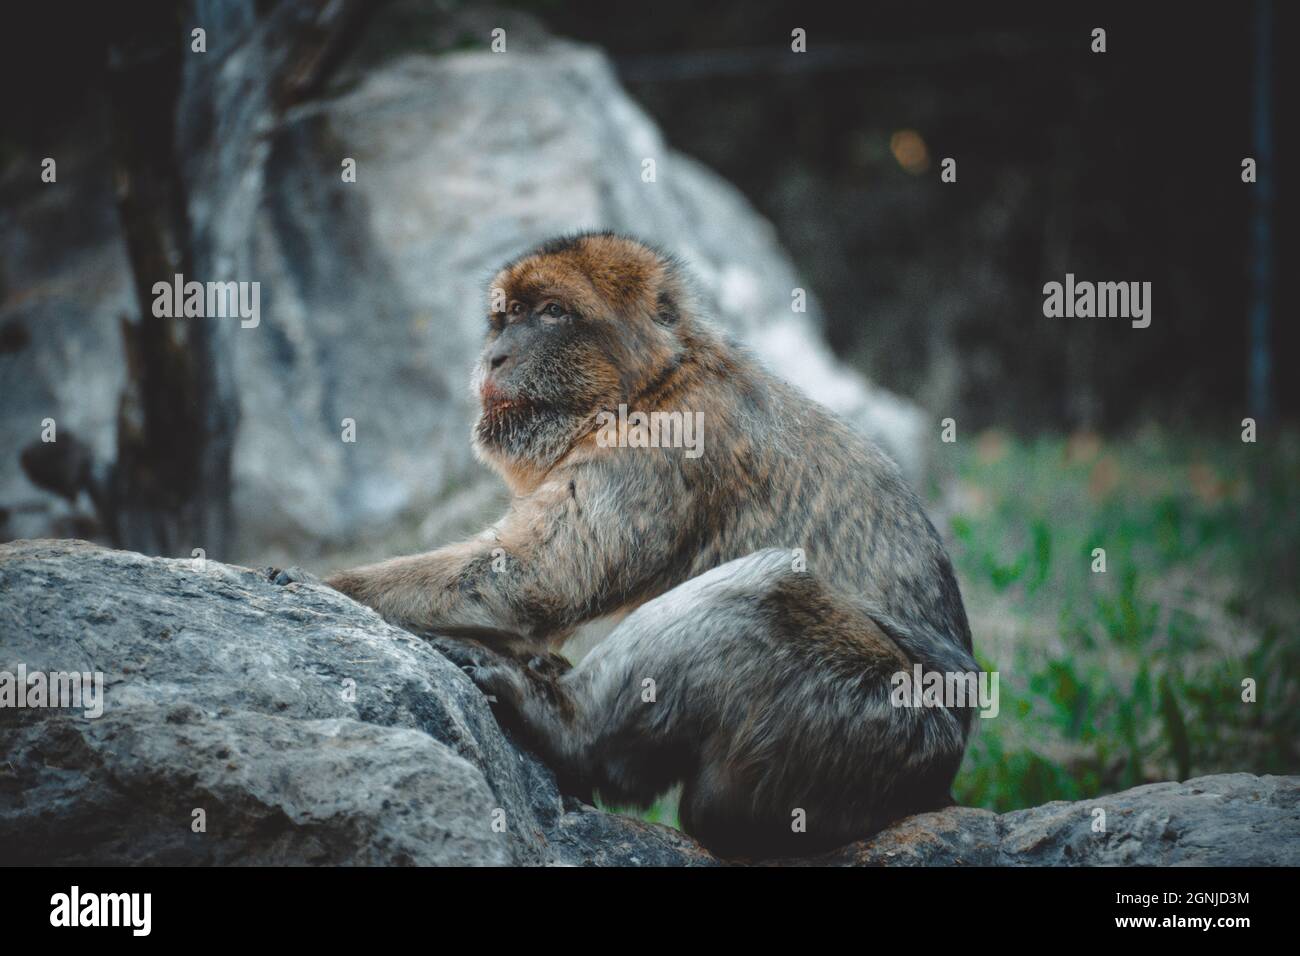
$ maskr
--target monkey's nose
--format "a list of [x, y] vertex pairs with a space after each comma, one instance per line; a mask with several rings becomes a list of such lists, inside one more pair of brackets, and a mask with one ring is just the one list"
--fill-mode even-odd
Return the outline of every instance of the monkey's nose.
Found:
[[510, 356], [509, 352], [493, 353], [489, 358], [489, 363], [491, 371], [496, 371], [509, 360]]

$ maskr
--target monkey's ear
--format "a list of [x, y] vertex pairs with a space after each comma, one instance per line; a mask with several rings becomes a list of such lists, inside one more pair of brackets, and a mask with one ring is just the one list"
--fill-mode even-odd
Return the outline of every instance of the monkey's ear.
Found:
[[675, 325], [680, 320], [680, 309], [674, 297], [666, 290], [661, 290], [658, 295], [656, 304], [655, 321], [659, 324], [668, 327]]

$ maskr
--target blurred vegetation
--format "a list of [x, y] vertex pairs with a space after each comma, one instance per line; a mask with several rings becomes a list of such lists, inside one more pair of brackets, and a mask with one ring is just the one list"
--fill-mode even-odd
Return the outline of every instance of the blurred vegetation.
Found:
[[[1294, 772], [1300, 767], [1300, 656], [1296, 545], [1300, 538], [1300, 436], [1290, 433], [1244, 444], [1230, 427], [1221, 441], [1147, 430], [1123, 441], [1105, 441], [1092, 434], [1021, 441], [993, 431], [946, 447], [954, 478], [932, 489], [941, 502], [982, 665], [1000, 671], [1001, 715], [978, 724], [954, 793], [961, 803], [1003, 811], [1060, 799], [1080, 799], [1149, 782], [1227, 771]], [[1256, 684], [1256, 702], [1243, 703], [1243, 680]], [[1093, 572], [1096, 548], [1105, 549], [1105, 573]]]

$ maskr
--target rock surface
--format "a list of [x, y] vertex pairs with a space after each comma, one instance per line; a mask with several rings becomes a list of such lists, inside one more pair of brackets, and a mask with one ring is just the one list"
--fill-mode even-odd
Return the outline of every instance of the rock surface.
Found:
[[[373, 612], [319, 585], [270, 585], [258, 571], [210, 562], [152, 558], [71, 541], [22, 541], [0, 546], [0, 673], [103, 672], [103, 715], [91, 719], [73, 708], [0, 708], [0, 863], [707, 865], [718, 862], [684, 834], [561, 798], [549, 770], [502, 735], [483, 697], [460, 671], [426, 643], [381, 621]], [[812, 865], [1300, 864], [1300, 778], [1231, 774], [1148, 786], [1075, 804], [1060, 803], [1004, 814], [959, 807], [906, 819], [868, 840], [802, 863]], [[1106, 810], [1106, 833], [1091, 832], [1097, 807]]]
[[[872, 838], [808, 862], [820, 865], [1137, 866], [1271, 866], [1300, 864], [1300, 777], [1256, 776], [1245, 772], [1146, 785], [1111, 795], [1074, 803], [1059, 801], [999, 815], [980, 809], [956, 807], [916, 816], [900, 822]], [[1105, 832], [1092, 832], [1098, 809], [1105, 810]]]
[[[251, 20], [247, 3], [205, 4], [210, 52], [186, 60], [179, 126], [186, 149], [185, 179], [199, 281], [260, 281], [261, 324], [223, 327], [241, 417], [233, 462], [237, 559], [297, 563], [340, 547], [379, 542], [391, 553], [397, 528], [418, 527], [402, 550], [447, 543], [450, 524], [475, 522], [494, 509], [498, 483], [471, 460], [469, 374], [484, 332], [487, 281], [503, 260], [554, 234], [585, 228], [617, 228], [659, 243], [690, 265], [706, 309], [785, 377], [877, 438], [915, 478], [921, 467], [924, 419], [918, 408], [869, 384], [833, 358], [820, 336], [820, 307], [810, 293], [807, 312], [792, 311], [792, 291], [803, 284], [767, 222], [726, 182], [665, 143], [656, 126], [624, 92], [600, 51], [551, 37], [525, 15], [505, 10], [431, 14], [424, 5], [401, 2], [381, 7], [323, 94], [279, 115], [259, 85], [277, 23]], [[7, 397], [0, 442], [16, 454], [0, 457], [0, 505], [8, 508], [9, 537], [77, 535], [69, 506], [31, 486], [19, 470], [16, 450], [37, 439], [43, 418], [52, 418], [112, 460], [113, 419], [123, 379], [118, 319], [134, 307], [102, 133], [87, 128], [59, 147], [61, 179], [53, 186], [12, 178], [0, 216], [0, 322], [13, 349], [0, 349], [0, 385]], [[493, 54], [486, 47], [493, 27], [507, 29], [508, 53]], [[344, 418], [355, 421], [356, 443], [341, 442]], [[356, 161], [356, 182], [342, 181], [343, 159]], [[645, 160], [655, 161], [655, 181], [642, 181]]]

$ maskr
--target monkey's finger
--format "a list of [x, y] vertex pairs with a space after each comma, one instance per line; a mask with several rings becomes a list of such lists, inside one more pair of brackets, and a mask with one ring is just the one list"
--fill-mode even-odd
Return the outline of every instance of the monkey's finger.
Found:
[[321, 585], [320, 580], [314, 575], [298, 566], [283, 569], [270, 567], [264, 570], [266, 579], [279, 586], [285, 586], [296, 583]]
[[572, 664], [561, 655], [554, 653], [532, 656], [527, 665], [530, 671], [543, 676], [553, 678], [558, 678], [572, 669]]
[[495, 649], [475, 640], [455, 638], [438, 637], [429, 639], [429, 643], [450, 662], [464, 669], [471, 666], [482, 668], [511, 666], [511, 659]]

